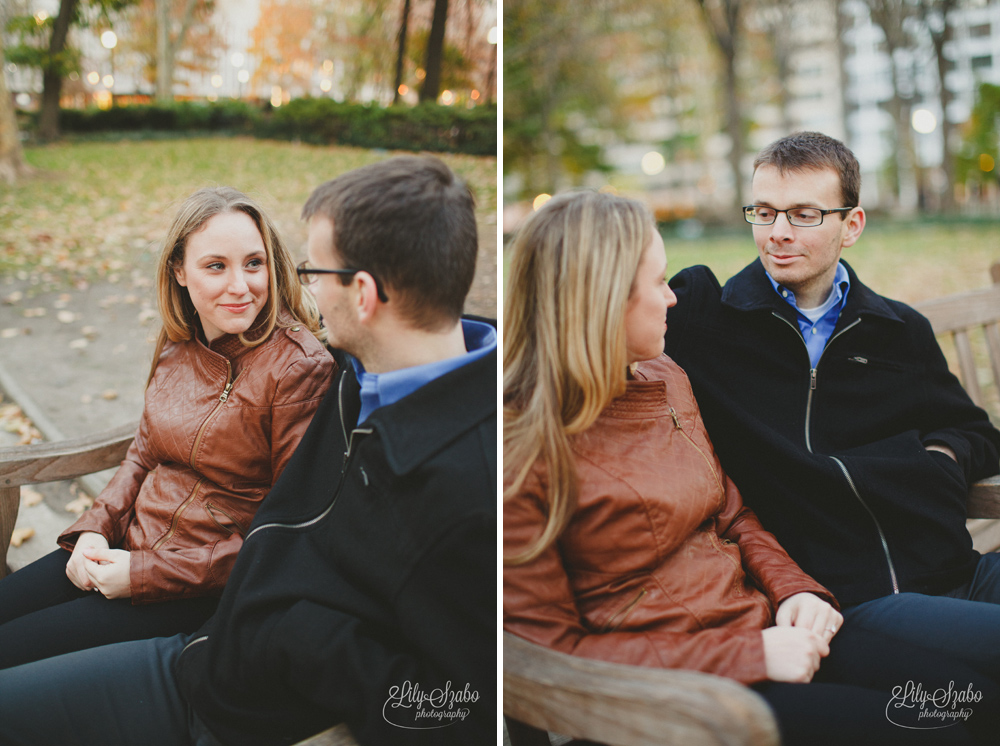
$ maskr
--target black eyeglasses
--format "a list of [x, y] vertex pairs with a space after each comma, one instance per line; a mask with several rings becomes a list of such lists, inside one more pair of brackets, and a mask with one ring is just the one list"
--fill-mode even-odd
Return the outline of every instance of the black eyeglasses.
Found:
[[771, 225], [775, 222], [778, 214], [784, 212], [790, 224], [797, 227], [815, 227], [821, 225], [825, 215], [833, 213], [851, 211], [853, 207], [836, 208], [827, 210], [811, 207], [799, 207], [780, 210], [770, 207], [758, 205], [749, 205], [742, 208], [745, 220], [752, 225], [764, 226]]
[[[304, 261], [296, 267], [296, 272], [300, 282], [303, 286], [308, 286], [317, 281], [319, 275], [326, 274], [332, 274], [341, 276], [343, 284], [347, 284], [351, 278], [359, 272], [368, 270], [354, 269], [325, 269], [315, 268], [310, 265], [308, 261]], [[382, 288], [380, 281], [372, 273], [368, 272], [376, 284], [377, 296], [381, 302], [385, 303], [389, 300]]]

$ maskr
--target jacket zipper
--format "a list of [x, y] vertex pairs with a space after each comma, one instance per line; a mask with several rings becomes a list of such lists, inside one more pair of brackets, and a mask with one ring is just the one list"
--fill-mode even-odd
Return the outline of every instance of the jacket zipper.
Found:
[[[306, 521], [296, 524], [289, 524], [276, 522], [263, 524], [253, 529], [246, 537], [244, 543], [252, 536], [263, 529], [276, 527], [287, 528], [304, 528], [312, 525], [320, 521], [331, 512], [337, 501], [343, 486], [343, 478], [338, 485], [337, 490], [328, 506], [318, 515]], [[342, 469], [342, 475], [348, 471], [349, 461], [353, 453], [353, 443], [355, 435], [368, 435], [374, 432], [373, 428], [355, 428], [348, 437], [346, 425], [343, 419], [343, 413], [342, 398], [344, 377], [342, 377], [338, 392], [338, 401], [340, 405], [340, 421], [347, 445], [347, 450], [344, 454], [344, 465]]]
[[151, 549], [155, 551], [159, 548], [173, 536], [178, 526], [181, 515], [196, 497], [206, 479], [202, 476], [196, 483], [189, 497], [178, 507], [173, 516], [171, 522], [168, 532], [156, 542], [154, 544]]
[[[879, 521], [870, 507], [860, 494], [845, 464], [835, 457], [829, 456], [838, 466], [846, 479], [852, 492], [871, 517], [877, 529], [888, 567], [893, 594], [899, 594], [898, 581], [885, 534]], [[805, 440], [808, 452], [813, 453], [810, 436], [811, 424], [811, 409], [813, 398], [813, 393], [817, 387], [817, 370], [824, 354], [834, 340], [860, 323], [862, 319], [858, 318], [828, 340], [815, 366], [810, 367], [810, 385], [807, 400], [805, 423]], [[797, 337], [805, 343], [800, 330], [787, 319], [773, 310], [772, 315], [781, 320], [795, 331]], [[806, 350], [808, 356], [808, 346]]]
[[615, 612], [603, 626], [602, 631], [604, 633], [610, 632], [619, 628], [631, 612], [648, 592], [646, 588], [641, 588], [638, 594], [625, 605]]
[[228, 399], [229, 394], [235, 382], [231, 377], [232, 371], [230, 362], [226, 359], [227, 371], [227, 377], [224, 389], [219, 398], [219, 402], [206, 418], [203, 422], [197, 434], [192, 448], [190, 460], [190, 465], [192, 469], [196, 469], [195, 462], [197, 453], [203, 436], [208, 425]]
[[[230, 361], [226, 359], [227, 373], [226, 384], [222, 393], [219, 398], [219, 402], [202, 423], [196, 436], [192, 449], [189, 463], [192, 469], [196, 470], [196, 455], [205, 431], [208, 425], [227, 400], [234, 383]], [[183, 512], [197, 496], [201, 486], [206, 481], [203, 476], [196, 483], [189, 497], [178, 508], [173, 515], [168, 532], [152, 546], [152, 550], [156, 550], [173, 536], [178, 526], [180, 517]]]
[[680, 422], [679, 417], [672, 406], [668, 409], [675, 425], [675, 429], [680, 432], [685, 439], [689, 442], [702, 457], [708, 466], [710, 471], [713, 475], [720, 490], [720, 500], [724, 499], [725, 491], [719, 475], [716, 471], [711, 461], [708, 457], [687, 433]]
[[[210, 501], [205, 507], [213, 521], [222, 530], [231, 534], [236, 533], [242, 536], [245, 534], [245, 528], [228, 511]], [[230, 520], [233, 524], [233, 528], [226, 527], [216, 518], [213, 511], [216, 511]]]

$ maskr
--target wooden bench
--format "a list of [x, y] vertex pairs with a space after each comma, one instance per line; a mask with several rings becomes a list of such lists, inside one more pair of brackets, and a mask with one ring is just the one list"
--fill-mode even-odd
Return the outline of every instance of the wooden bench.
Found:
[[[689, 746], [778, 746], [778, 725], [762, 697], [733, 681], [703, 673], [619, 665], [565, 655], [531, 643], [505, 632], [503, 636], [503, 709], [511, 746], [550, 746], [550, 733], [617, 746], [660, 746], [673, 743]], [[994, 286], [915, 305], [931, 322], [936, 334], [953, 339], [960, 379], [974, 402], [988, 410], [995, 422], [1000, 421], [1000, 328], [1000, 262], [990, 267]], [[979, 551], [995, 551], [1000, 543], [1000, 504], [1000, 476], [974, 484], [968, 498], [969, 527]], [[992, 378], [992, 398], [983, 391], [977, 361], [988, 357]]]

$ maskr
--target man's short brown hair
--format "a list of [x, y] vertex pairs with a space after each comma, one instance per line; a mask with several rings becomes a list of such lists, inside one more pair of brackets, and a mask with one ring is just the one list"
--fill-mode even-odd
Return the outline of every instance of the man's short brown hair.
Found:
[[[841, 207], [859, 207], [859, 196], [861, 179], [858, 161], [851, 150], [838, 140], [818, 132], [798, 132], [780, 139], [770, 144], [759, 153], [754, 162], [754, 173], [760, 165], [774, 166], [782, 174], [788, 172], [830, 168], [837, 172], [840, 178], [843, 203]], [[840, 213], [842, 220], [846, 213]]]
[[473, 279], [478, 248], [474, 198], [468, 187], [441, 161], [435, 157], [399, 156], [351, 171], [318, 186], [303, 207], [302, 218], [308, 220], [318, 213], [333, 221], [334, 250], [346, 268], [367, 270], [384, 285], [391, 302], [398, 303], [402, 312], [416, 327], [431, 329], [459, 320]]

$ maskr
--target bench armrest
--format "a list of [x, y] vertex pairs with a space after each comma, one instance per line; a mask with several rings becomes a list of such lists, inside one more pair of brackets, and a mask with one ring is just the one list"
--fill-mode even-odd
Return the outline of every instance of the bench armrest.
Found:
[[967, 505], [969, 518], [1000, 518], [1000, 476], [995, 476], [975, 483], [970, 490]]
[[735, 681], [699, 672], [620, 665], [563, 654], [534, 644], [505, 632], [503, 636], [503, 709], [506, 716], [540, 729], [617, 746], [661, 746], [665, 743], [682, 743], [686, 746], [778, 746], [778, 728], [772, 712], [762, 697]]

